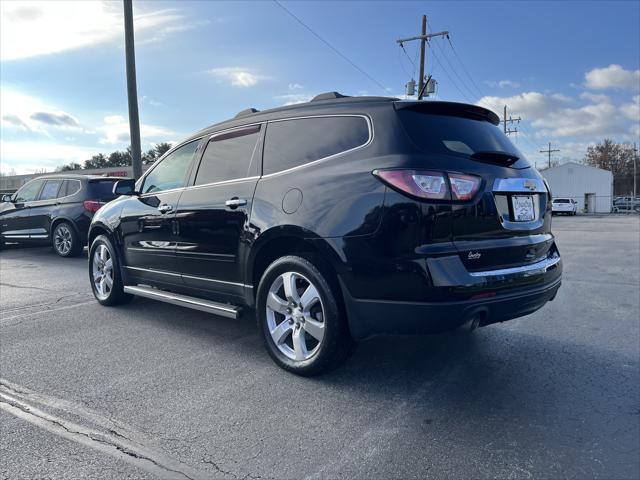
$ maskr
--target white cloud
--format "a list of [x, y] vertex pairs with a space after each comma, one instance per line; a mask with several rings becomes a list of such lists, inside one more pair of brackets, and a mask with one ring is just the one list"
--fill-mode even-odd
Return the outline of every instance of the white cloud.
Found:
[[531, 118], [547, 115], [548, 113], [571, 103], [571, 99], [561, 94], [545, 94], [538, 92], [527, 92], [509, 97], [505, 97], [487, 96], [480, 99], [478, 104], [483, 106], [501, 115], [504, 106], [507, 105], [513, 114]]
[[[18, 2], [0, 1], [0, 57], [3, 61], [27, 58], [87, 47], [124, 38], [122, 2], [94, 1], [22, 1]], [[170, 26], [175, 31], [185, 30], [190, 23], [174, 9], [167, 9], [150, 11], [135, 3], [134, 8], [136, 35], [142, 34], [142, 41], [149, 32], [155, 35], [159, 32], [171, 33]]]
[[640, 70], [631, 71], [625, 69], [621, 66], [616, 64], [612, 64], [604, 68], [596, 68], [590, 71], [585, 74], [585, 87], [592, 89], [607, 89], [611, 88], [630, 89], [640, 89]]
[[609, 103], [591, 104], [576, 108], [564, 108], [550, 112], [544, 117], [535, 119], [531, 124], [544, 135], [550, 135], [558, 137], [581, 136], [593, 136], [622, 135], [626, 128], [626, 123], [617, 113], [617, 108]]
[[494, 81], [496, 80], [485, 81], [486, 84], [492, 87], [509, 88], [519, 88], [521, 84], [518, 82], [506, 79], [504, 80]]
[[612, 99], [608, 96], [604, 94], [598, 94], [590, 92], [584, 92], [580, 94], [580, 98], [583, 99], [588, 100], [595, 103], [610, 103]]
[[624, 105], [620, 107], [615, 106], [607, 95], [584, 93], [579, 96], [588, 103], [584, 105], [576, 106], [576, 100], [561, 94], [551, 94], [536, 92], [528, 92], [510, 97], [483, 97], [478, 103], [500, 114], [505, 104], [514, 116], [522, 116], [535, 130], [537, 136], [550, 137], [599, 137], [608, 135], [624, 139], [628, 139], [628, 121], [624, 116], [634, 120], [633, 113], [637, 106], [633, 104]]
[[301, 90], [303, 89], [303, 86], [297, 83], [289, 83], [288, 86], [288, 88], [290, 91]]
[[80, 122], [76, 117], [49, 103], [34, 96], [28, 95], [10, 88], [3, 86], [0, 92], [0, 110], [1, 124], [3, 128], [14, 128], [49, 135], [47, 128], [70, 130], [81, 130]]
[[[97, 131], [105, 135], [97, 141], [101, 144], [113, 144], [126, 143], [130, 142], [130, 133], [128, 121], [122, 115], [113, 115], [104, 117], [104, 125], [96, 128]], [[140, 124], [140, 135], [146, 142], [150, 139], [158, 139], [161, 141], [170, 136], [174, 136], [175, 132], [162, 127], [145, 124]]]
[[253, 72], [251, 70], [240, 67], [219, 67], [207, 70], [206, 73], [218, 79], [218, 82], [227, 82], [234, 86], [243, 87], [250, 87], [255, 85], [258, 81], [263, 79], [264, 77]]
[[631, 120], [636, 122], [640, 122], [640, 95], [635, 95], [633, 98], [631, 103], [625, 104], [620, 107], [620, 109], [624, 116]]
[[14, 170], [18, 173], [33, 173], [42, 169], [53, 170], [59, 165], [74, 162], [80, 163], [100, 152], [96, 148], [64, 144], [50, 141], [36, 142], [23, 140], [9, 141], [2, 139], [0, 143], [1, 171], [6, 172]]
[[112, 116], [108, 116], [104, 117], [104, 123], [110, 125], [115, 124], [119, 124], [125, 122], [125, 118], [121, 115], [110, 115]]

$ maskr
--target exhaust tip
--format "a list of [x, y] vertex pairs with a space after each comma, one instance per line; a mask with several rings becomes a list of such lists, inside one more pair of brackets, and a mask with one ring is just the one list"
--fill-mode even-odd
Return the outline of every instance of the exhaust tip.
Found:
[[470, 332], [476, 329], [480, 326], [482, 319], [482, 315], [478, 313], [477, 313], [473, 315], [460, 326], [460, 330], [466, 331]]

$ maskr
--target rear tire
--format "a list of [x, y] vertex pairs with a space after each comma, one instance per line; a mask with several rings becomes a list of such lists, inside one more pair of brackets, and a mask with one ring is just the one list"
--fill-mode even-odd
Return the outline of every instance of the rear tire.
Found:
[[100, 235], [95, 238], [90, 248], [89, 255], [89, 277], [93, 293], [97, 301], [104, 306], [113, 306], [127, 303], [132, 300], [133, 295], [125, 293], [123, 290], [124, 285], [122, 280], [120, 263], [115, 249], [109, 238], [104, 235]]
[[54, 229], [52, 235], [52, 246], [54, 251], [61, 257], [75, 257], [79, 255], [83, 248], [79, 236], [71, 223], [64, 221], [57, 224]]
[[344, 362], [352, 351], [354, 344], [348, 328], [346, 316], [342, 307], [338, 287], [330, 271], [319, 262], [296, 256], [287, 256], [274, 261], [266, 270], [259, 284], [256, 301], [258, 322], [267, 351], [272, 358], [281, 368], [302, 376], [313, 376], [331, 370]]

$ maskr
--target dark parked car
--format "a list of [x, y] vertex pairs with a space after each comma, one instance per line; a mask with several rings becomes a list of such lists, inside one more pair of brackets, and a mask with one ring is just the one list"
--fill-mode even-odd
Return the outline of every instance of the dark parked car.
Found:
[[0, 204], [0, 247], [9, 242], [39, 244], [51, 244], [55, 252], [61, 256], [66, 257], [78, 255], [87, 243], [87, 235], [92, 217], [101, 206], [114, 199], [113, 185], [122, 178], [66, 174], [43, 175], [28, 182], [12, 195], [4, 195]]
[[356, 340], [383, 333], [432, 333], [487, 325], [532, 313], [554, 298], [561, 282], [561, 259], [551, 231], [551, 199], [543, 179], [501, 132], [497, 115], [479, 106], [442, 102], [420, 102], [374, 97], [345, 97], [332, 93], [318, 96], [309, 103], [260, 112], [253, 110], [242, 111], [233, 119], [202, 130], [167, 152], [137, 183], [122, 181], [115, 187], [122, 196], [98, 211], [90, 228], [90, 281], [97, 300], [104, 305], [123, 303], [138, 295], [234, 318], [245, 308], [254, 309], [267, 351], [279, 366], [302, 375], [313, 375], [344, 361]]

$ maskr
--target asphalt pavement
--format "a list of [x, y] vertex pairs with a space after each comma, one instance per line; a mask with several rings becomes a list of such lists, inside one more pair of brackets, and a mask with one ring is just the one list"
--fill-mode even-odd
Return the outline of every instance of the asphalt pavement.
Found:
[[573, 478], [636, 479], [640, 477], [640, 218], [618, 216], [598, 217], [553, 218], [553, 228], [564, 262], [564, 281], [556, 299], [532, 315], [465, 334], [406, 337], [378, 337], [360, 343], [353, 357], [341, 369], [314, 379], [299, 378], [276, 367], [265, 352], [252, 318], [231, 320], [144, 299], [116, 308], [103, 308], [94, 301], [89, 287], [86, 258], [61, 259], [46, 248], [12, 248], [0, 252], [0, 475], [4, 478], [188, 478], [254, 479], [393, 478]]

